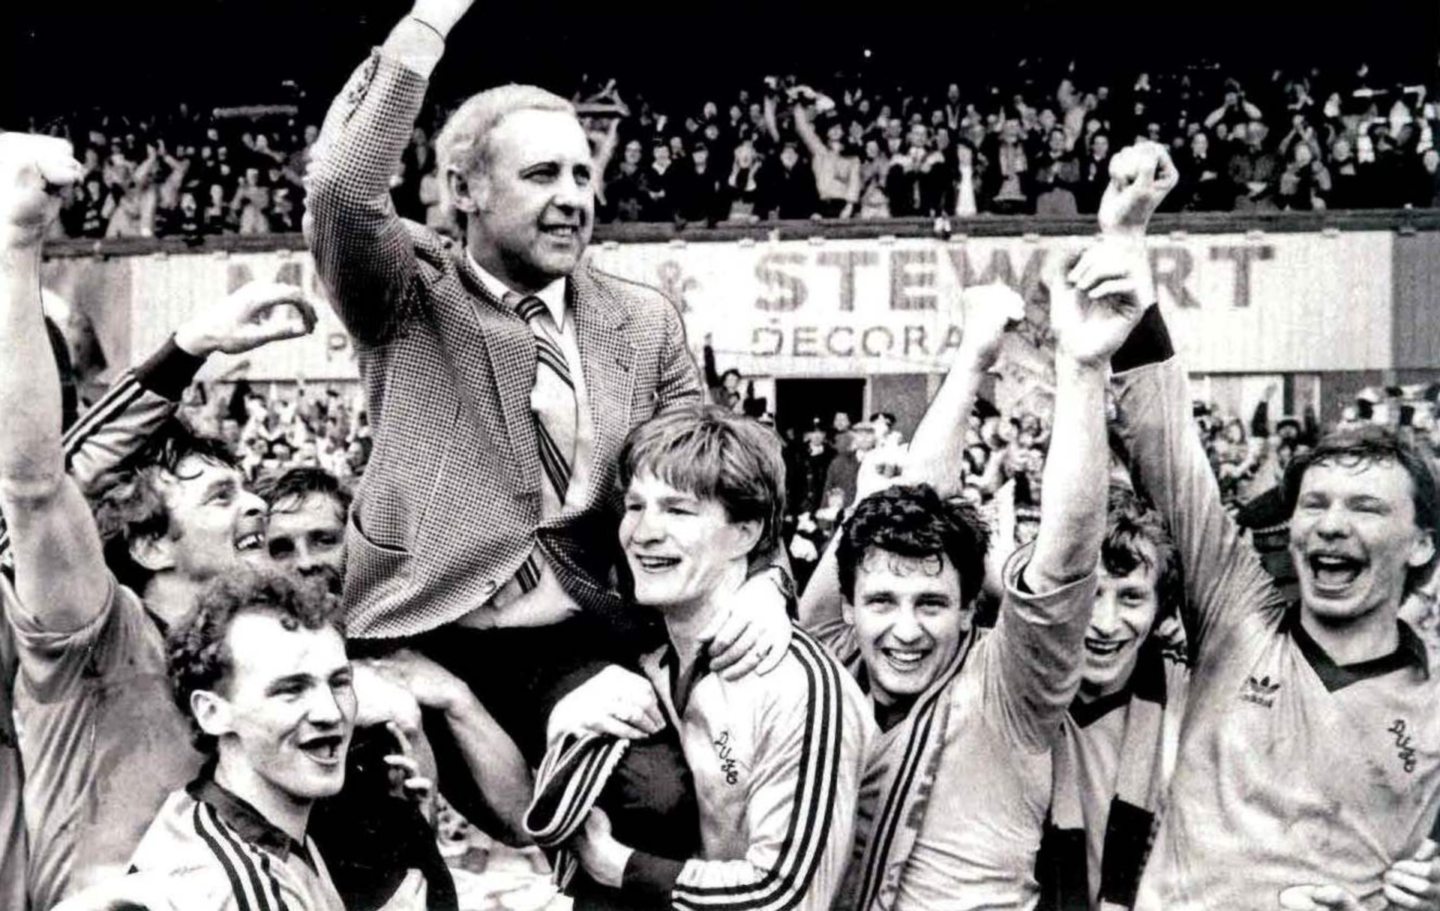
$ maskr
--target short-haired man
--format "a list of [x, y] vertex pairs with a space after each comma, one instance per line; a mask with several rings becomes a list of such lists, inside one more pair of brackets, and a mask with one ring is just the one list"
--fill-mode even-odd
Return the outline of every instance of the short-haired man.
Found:
[[197, 779], [168, 797], [132, 856], [131, 872], [166, 876], [164, 890], [174, 905], [187, 909], [263, 909], [288, 907], [328, 911], [345, 909], [324, 861], [306, 831], [315, 801], [337, 794], [344, 783], [346, 758], [357, 710], [352, 671], [336, 616], [338, 603], [317, 585], [296, 584], [277, 574], [222, 576], [202, 594], [193, 613], [168, 636], [167, 667], [174, 699], [192, 725], [193, 741], [208, 760]]
[[[619, 517], [613, 485], [618, 451], [630, 429], [657, 414], [701, 401], [703, 389], [678, 312], [660, 291], [602, 273], [582, 258], [591, 235], [597, 177], [587, 137], [570, 102], [535, 86], [507, 85], [481, 92], [460, 105], [437, 137], [436, 154], [448, 201], [463, 222], [464, 244], [456, 245], [394, 213], [389, 187], [449, 34], [473, 0], [418, 0], [333, 104], [309, 168], [306, 234], [331, 301], [356, 343], [375, 443], [347, 528], [345, 599], [350, 635], [389, 642], [407, 638], [468, 682], [533, 759], [543, 752], [546, 706], [581, 670], [631, 656], [651, 630], [624, 607], [611, 582], [616, 554], [606, 546]], [[767, 647], [777, 661], [789, 634], [782, 590], [788, 585], [783, 550], [756, 559], [778, 567], [751, 580], [714, 648], [720, 667], [752, 668]]]
[[[1428, 458], [1383, 427], [1336, 432], [1292, 464], [1286, 482], [1291, 552], [1299, 582], [1299, 602], [1286, 603], [1225, 510], [1190, 415], [1189, 387], [1158, 308], [1151, 308], [1114, 360], [1117, 423], [1137, 483], [1147, 491], [1173, 534], [1185, 576], [1184, 624], [1196, 658], [1177, 764], [1135, 907], [1150, 909], [1377, 906], [1387, 900], [1412, 908], [1398, 890], [1415, 872], [1390, 869], [1424, 849], [1440, 808], [1440, 720], [1435, 711], [1440, 682], [1417, 635], [1397, 615], [1404, 595], [1433, 572], [1440, 526], [1436, 479]], [[1174, 171], [1163, 148], [1147, 143], [1138, 173]], [[1134, 239], [1144, 224], [1106, 223], [1102, 207], [1102, 229]], [[1148, 193], [1143, 181], [1135, 186], [1152, 210], [1164, 193]]]
[[[1051, 754], [1063, 715], [1080, 685], [1081, 644], [1092, 605], [1102, 538], [1108, 454], [1103, 400], [1109, 357], [1128, 334], [1140, 309], [1132, 300], [1137, 290], [1121, 279], [1126, 252], [1098, 246], [1086, 252], [1068, 276], [1069, 286], [1052, 285], [1052, 321], [1057, 337], [1057, 384], [1053, 444], [1069, 457], [1046, 462], [1046, 495], [1037, 540], [1007, 564], [999, 620], [989, 632], [974, 629], [975, 600], [984, 582], [988, 529], [967, 504], [943, 500], [928, 484], [895, 486], [862, 499], [843, 528], [835, 555], [839, 591], [807, 590], [801, 615], [867, 684], [883, 734], [867, 771], [855, 849], [842, 898], [847, 909], [1035, 907], [1039, 896], [1033, 871], [1051, 791]], [[944, 473], [942, 456], [963, 446], [963, 423], [952, 418], [969, 412], [981, 374], [993, 360], [999, 332], [982, 334], [953, 368], [930, 410], [952, 416], [949, 430], [930, 440], [933, 421], [923, 421], [910, 455], [922, 479]]]
[[352, 495], [348, 487], [331, 473], [315, 467], [294, 467], [271, 479], [263, 479], [257, 484], [258, 492], [267, 505], [266, 548], [276, 568], [293, 571], [302, 577], [319, 577], [334, 594], [341, 594], [344, 575], [344, 542], [345, 526]]
[[1037, 867], [1044, 909], [1127, 908], [1133, 903], [1160, 797], [1174, 767], [1189, 672], [1178, 627], [1178, 609], [1183, 593], [1176, 551], [1160, 516], [1130, 489], [1112, 486], [1107, 512], [1107, 529], [1100, 553], [1095, 603], [1084, 641], [1084, 661], [1079, 692], [1063, 719], [1064, 733], [1055, 746], [1052, 804]]
[[[600, 884], [618, 889], [620, 901], [627, 907], [829, 909], [846, 863], [861, 775], [874, 732], [861, 692], [831, 657], [807, 635], [797, 632], [775, 671], [728, 681], [713, 671], [701, 636], [745, 580], [750, 557], [773, 544], [783, 512], [784, 470], [779, 438], [765, 426], [713, 405], [657, 417], [633, 431], [619, 458], [625, 508], [619, 535], [633, 583], [635, 610], [655, 609], [664, 621], [669, 643], [641, 659], [645, 675], [658, 694], [665, 718], [678, 734], [698, 795], [701, 841], [699, 855], [671, 860], [617, 841], [604, 814], [594, 810], [573, 846], [585, 871]], [[578, 828], [604, 780], [577, 774], [580, 799], [535, 815], [565, 820], [549, 834], [559, 838]], [[573, 752], [562, 739], [547, 758], [547, 769], [558, 753]], [[542, 786], [537, 806], [547, 804], [549, 788]]]
[[[1119, 909], [1133, 906], [1158, 807], [1176, 764], [1190, 674], [1179, 616], [1184, 590], [1176, 549], [1160, 516], [1129, 488], [1112, 487], [1098, 577], [1096, 602], [1085, 640], [1085, 661], [1079, 693], [1064, 720], [1065, 734], [1056, 747], [1053, 804], [1036, 872], [1042, 888], [1041, 909]], [[1414, 902], [1400, 907], [1434, 907], [1440, 870], [1404, 860], [1392, 866], [1388, 882]]]
[[[263, 506], [244, 489], [238, 470], [220, 450], [177, 432], [164, 433], [131, 462], [127, 476], [107, 486], [94, 517], [75, 479], [66, 474], [60, 430], [60, 388], [51, 359], [32, 356], [48, 347], [40, 307], [40, 241], [57, 205], [56, 193], [80, 174], [67, 143], [45, 137], [0, 135], [0, 184], [8, 189], [0, 213], [0, 352], [0, 412], [6, 415], [0, 442], [0, 508], [8, 524], [15, 569], [13, 582], [0, 583], [5, 618], [15, 638], [19, 672], [14, 694], [25, 780], [24, 799], [30, 850], [28, 880], [32, 905], [47, 908], [68, 893], [122, 866], [168, 789], [192, 776], [198, 760], [186, 745], [183, 722], [166, 699], [161, 628], [181, 618], [206, 579], [240, 565], [248, 554], [262, 555]], [[223, 342], [192, 332], [166, 347], [202, 356]], [[230, 339], [237, 351], [277, 336], [277, 326], [258, 319], [251, 334]], [[260, 302], [266, 313], [285, 303], [303, 309], [295, 288]], [[278, 338], [304, 333], [310, 320], [297, 320], [294, 328], [280, 324]], [[115, 580], [122, 573], [134, 590]], [[105, 557], [115, 557], [113, 575]]]

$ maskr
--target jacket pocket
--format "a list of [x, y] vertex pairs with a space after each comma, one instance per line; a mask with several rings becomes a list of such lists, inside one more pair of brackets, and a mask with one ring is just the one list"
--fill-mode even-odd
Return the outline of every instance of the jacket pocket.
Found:
[[358, 592], [393, 590], [407, 581], [411, 558], [410, 550], [399, 546], [379, 543], [371, 539], [361, 526], [358, 510], [352, 510], [347, 545], [352, 551], [347, 558], [347, 591], [353, 587]]

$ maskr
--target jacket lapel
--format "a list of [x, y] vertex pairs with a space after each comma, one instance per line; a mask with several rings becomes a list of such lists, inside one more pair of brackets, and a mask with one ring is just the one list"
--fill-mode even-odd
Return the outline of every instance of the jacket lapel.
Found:
[[[481, 391], [476, 388], [476, 378], [490, 376], [496, 389], [505, 426], [511, 464], [517, 467], [509, 479], [519, 492], [539, 496], [541, 475], [530, 395], [534, 382], [536, 359], [532, 332], [519, 317], [507, 315], [502, 304], [487, 292], [472, 272], [462, 247], [456, 257], [456, 267], [462, 283], [472, 297], [470, 312], [474, 330], [465, 337], [477, 339], [476, 344], [453, 348], [458, 382], [464, 384], [458, 391], [464, 400], [472, 402]], [[485, 364], [482, 352], [489, 360]]]
[[[569, 303], [575, 316], [577, 338], [587, 390], [593, 435], [592, 466], [610, 465], [619, 456], [619, 449], [630, 429], [634, 352], [624, 327], [629, 315], [622, 303], [592, 278], [588, 264], [573, 273], [568, 284]], [[609, 495], [609, 490], [597, 490], [593, 484], [588, 497], [592, 503]], [[595, 478], [606, 476], [605, 472], [592, 468], [591, 476]]]

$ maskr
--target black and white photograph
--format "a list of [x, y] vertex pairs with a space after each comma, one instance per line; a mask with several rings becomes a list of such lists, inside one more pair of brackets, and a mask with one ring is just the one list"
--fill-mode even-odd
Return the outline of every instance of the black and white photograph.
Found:
[[1440, 911], [1440, 3], [1050, 3], [909, 6], [713, 3], [645, 7], [448, 0], [140, 0], [44, 4], [20, 0], [0, 18], [0, 481], [0, 911]]

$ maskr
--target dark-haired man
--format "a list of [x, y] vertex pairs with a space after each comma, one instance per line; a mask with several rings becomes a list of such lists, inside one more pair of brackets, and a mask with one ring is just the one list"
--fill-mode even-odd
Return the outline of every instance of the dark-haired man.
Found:
[[[1385, 901], [1415, 906], [1400, 890], [1422, 884], [1440, 800], [1440, 682], [1417, 635], [1397, 615], [1405, 595], [1428, 578], [1435, 565], [1440, 512], [1435, 475], [1427, 458], [1384, 427], [1335, 432], [1292, 463], [1285, 484], [1291, 554], [1299, 581], [1299, 601], [1286, 602], [1225, 510], [1189, 413], [1188, 384], [1158, 309], [1152, 307], [1114, 361], [1118, 430], [1137, 478], [1172, 531], [1185, 576], [1184, 624], [1197, 660], [1181, 734], [1180, 756], [1138, 895], [1137, 908], [1377, 907]], [[1171, 170], [1165, 150], [1148, 143], [1138, 171]], [[1143, 224], [1107, 224], [1102, 209], [1102, 229], [1123, 235], [1143, 233]]]
[[338, 794], [345, 780], [346, 756], [358, 709], [352, 671], [336, 616], [339, 603], [318, 586], [297, 585], [280, 576], [240, 574], [224, 577], [205, 591], [191, 614], [169, 636], [167, 667], [173, 698], [191, 725], [192, 741], [208, 761], [195, 781], [168, 796], [132, 857], [131, 872], [165, 876], [164, 890], [173, 905], [187, 909], [265, 909], [290, 907], [318, 911], [342, 911], [345, 907], [307, 830], [315, 801]]
[[322, 578], [332, 593], [341, 594], [344, 575], [344, 543], [345, 525], [352, 496], [350, 489], [332, 474], [322, 469], [310, 467], [294, 467], [271, 479], [264, 479], [257, 485], [259, 494], [267, 505], [266, 549], [277, 568], [292, 570], [301, 576]]
[[[984, 582], [988, 530], [971, 507], [941, 498], [929, 485], [895, 486], [860, 500], [841, 534], [836, 554], [841, 620], [834, 620], [836, 598], [807, 590], [802, 614], [868, 686], [883, 733], [862, 790], [857, 842], [842, 895], [848, 908], [926, 908], [1035, 907], [1039, 895], [1033, 871], [1051, 791], [1051, 755], [1062, 717], [1080, 685], [1081, 644], [1096, 588], [1096, 568], [1104, 527], [1104, 479], [1108, 466], [1103, 397], [1109, 357], [1128, 334], [1140, 310], [1129, 296], [1141, 292], [1119, 278], [1132, 251], [1102, 246], [1088, 250], [1068, 276], [1070, 287], [1052, 287], [1052, 320], [1057, 336], [1057, 397], [1052, 442], [1071, 457], [1049, 460], [1038, 538], [1006, 566], [1000, 617], [992, 631], [973, 629], [975, 600]], [[953, 368], [931, 412], [967, 414], [982, 372], [994, 358], [998, 331]], [[911, 452], [925, 478], [940, 475], [937, 457], [964, 445], [957, 421], [931, 445], [928, 414]]]
[[[443, 758], [458, 775], [468, 770], [471, 779], [447, 782], [451, 794], [465, 794], [465, 812], [482, 817], [501, 837], [514, 838], [521, 828], [521, 814], [528, 801], [532, 780], [517, 747], [502, 733], [486, 709], [460, 679], [416, 652], [404, 651], [358, 664], [363, 696], [372, 672], [409, 692], [421, 708], [443, 715], [450, 736], [437, 744]], [[258, 485], [267, 506], [266, 548], [275, 567], [305, 578], [320, 579], [332, 594], [341, 594], [345, 571], [344, 527], [351, 499], [350, 488], [323, 469], [296, 467]], [[340, 801], [326, 807], [321, 832], [356, 838], [376, 822], [367, 792], [349, 787]], [[366, 754], [375, 741], [374, 732], [362, 727], [379, 721], [372, 715], [363, 719], [356, 752]], [[430, 744], [415, 732], [417, 752], [429, 756]], [[351, 872], [343, 867], [337, 874], [347, 881]], [[348, 862], [360, 853], [347, 850]], [[377, 735], [384, 741], [390, 736], [381, 730]]]

